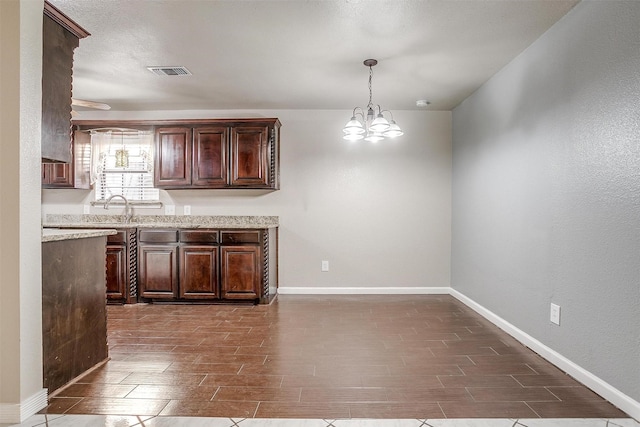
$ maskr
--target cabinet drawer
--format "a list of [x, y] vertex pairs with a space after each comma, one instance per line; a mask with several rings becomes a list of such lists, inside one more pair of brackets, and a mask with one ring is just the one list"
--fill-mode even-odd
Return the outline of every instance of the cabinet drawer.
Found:
[[117, 234], [107, 236], [107, 242], [113, 244], [126, 244], [127, 234], [127, 232], [123, 230], [119, 230], [118, 229]]
[[178, 243], [178, 230], [139, 230], [139, 242], [160, 243]]
[[218, 244], [218, 232], [210, 230], [180, 230], [179, 233], [180, 242], [189, 243], [199, 243]]
[[221, 231], [221, 242], [226, 245], [233, 244], [260, 244], [261, 231], [255, 230], [257, 231]]

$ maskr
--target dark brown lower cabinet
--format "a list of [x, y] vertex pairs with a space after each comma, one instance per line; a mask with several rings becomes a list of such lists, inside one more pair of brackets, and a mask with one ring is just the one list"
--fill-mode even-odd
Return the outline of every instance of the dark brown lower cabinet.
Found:
[[259, 251], [259, 247], [222, 247], [221, 251], [222, 257], [221, 263], [222, 273], [222, 278], [221, 282], [222, 288], [222, 298], [229, 299], [236, 299], [249, 300], [258, 299], [260, 296], [261, 273]]
[[263, 274], [262, 269], [263, 265], [261, 256], [262, 250], [263, 233], [261, 230], [233, 231], [222, 230], [221, 235], [222, 246], [221, 250], [221, 290], [222, 298], [237, 300], [248, 300], [259, 299], [261, 295]]
[[186, 299], [214, 299], [219, 298], [218, 287], [218, 247], [214, 246], [191, 246], [184, 246], [180, 248], [180, 297]]
[[141, 298], [168, 299], [175, 299], [178, 294], [177, 253], [177, 245], [156, 245], [140, 244], [139, 249], [139, 293]]
[[107, 236], [106, 257], [106, 286], [107, 302], [111, 304], [118, 304], [135, 302], [137, 294], [137, 256], [136, 233], [135, 229], [120, 230], [114, 235]]
[[269, 302], [270, 290], [275, 292], [275, 274], [269, 272], [269, 231], [261, 229], [239, 230], [188, 229], [182, 230], [149, 230], [143, 229], [138, 231], [138, 289], [140, 300], [146, 301], [231, 301]]

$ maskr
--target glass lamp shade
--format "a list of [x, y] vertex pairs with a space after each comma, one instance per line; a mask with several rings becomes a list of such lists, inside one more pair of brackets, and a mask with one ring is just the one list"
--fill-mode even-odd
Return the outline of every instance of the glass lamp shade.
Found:
[[365, 138], [365, 140], [374, 143], [376, 143], [384, 139], [384, 137], [381, 133], [375, 132], [371, 133], [369, 133]]
[[351, 118], [351, 119], [345, 126], [342, 131], [347, 135], [360, 135], [365, 133], [365, 131], [364, 127], [361, 122], [357, 120], [355, 116]]
[[400, 136], [404, 134], [404, 133], [401, 129], [396, 123], [396, 122], [392, 120], [389, 127], [383, 134], [386, 137], [392, 138]]
[[378, 116], [372, 121], [370, 126], [368, 127], [374, 132], [379, 133], [384, 132], [389, 129], [389, 122], [381, 115], [383, 114], [378, 114]]
[[350, 133], [352, 134], [345, 134], [343, 137], [343, 139], [350, 141], [355, 141], [360, 140], [364, 138], [364, 135], [362, 134]]

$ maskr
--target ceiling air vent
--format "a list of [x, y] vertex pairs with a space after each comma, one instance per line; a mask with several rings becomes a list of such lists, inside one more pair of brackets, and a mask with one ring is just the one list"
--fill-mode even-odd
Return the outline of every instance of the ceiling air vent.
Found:
[[163, 66], [159, 67], [147, 67], [148, 70], [157, 75], [162, 76], [181, 76], [192, 75], [190, 71], [186, 67], [180, 66]]

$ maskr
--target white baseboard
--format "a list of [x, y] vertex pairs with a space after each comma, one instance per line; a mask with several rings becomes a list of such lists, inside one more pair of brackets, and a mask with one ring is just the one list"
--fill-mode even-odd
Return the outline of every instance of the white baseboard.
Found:
[[283, 295], [288, 294], [311, 295], [374, 295], [383, 294], [387, 295], [400, 294], [421, 294], [425, 295], [436, 294], [441, 294], [446, 295], [450, 294], [450, 287], [278, 287], [277, 293]]
[[47, 389], [43, 389], [31, 396], [21, 403], [13, 404], [0, 403], [0, 424], [21, 423], [48, 405], [48, 396]]
[[640, 421], [640, 402], [636, 401], [601, 379], [573, 362], [562, 355], [526, 333], [451, 287], [450, 294], [523, 344], [528, 347], [548, 361], [574, 378], [635, 419]]

